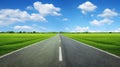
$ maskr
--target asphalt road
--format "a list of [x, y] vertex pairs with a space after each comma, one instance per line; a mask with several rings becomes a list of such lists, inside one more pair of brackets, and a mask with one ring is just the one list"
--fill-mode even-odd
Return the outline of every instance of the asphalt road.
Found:
[[58, 36], [55, 36], [46, 40], [40, 42], [28, 47], [21, 50], [20, 50], [8, 55], [1, 58], [0, 59], [0, 67], [120, 67], [120, 58], [116, 58], [116, 57], [110, 55], [95, 49], [87, 46], [81, 43], [66, 37], [61, 35], [56, 35]]

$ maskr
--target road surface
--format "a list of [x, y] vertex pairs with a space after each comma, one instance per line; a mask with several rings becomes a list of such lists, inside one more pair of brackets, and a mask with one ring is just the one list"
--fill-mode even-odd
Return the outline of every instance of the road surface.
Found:
[[120, 67], [120, 58], [115, 57], [100, 51], [85, 45], [81, 43], [67, 37], [61, 35], [57, 35], [53, 37], [48, 39], [34, 44], [30, 46], [10, 54], [9, 54], [5, 56], [0, 57], [0, 67]]

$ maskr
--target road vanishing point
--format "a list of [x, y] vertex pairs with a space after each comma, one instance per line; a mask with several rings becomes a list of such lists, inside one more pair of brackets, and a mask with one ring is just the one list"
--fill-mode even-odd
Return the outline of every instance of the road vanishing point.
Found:
[[104, 52], [88, 46], [87, 45], [72, 39], [59, 34], [53, 37], [39, 42], [23, 48], [12, 52], [7, 54], [0, 57], [0, 67], [120, 67], [120, 58], [110, 54]]

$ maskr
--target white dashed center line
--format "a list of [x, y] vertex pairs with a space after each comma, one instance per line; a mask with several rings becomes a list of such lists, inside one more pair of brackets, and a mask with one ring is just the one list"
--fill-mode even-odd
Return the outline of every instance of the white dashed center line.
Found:
[[58, 41], [61, 42], [61, 40]]
[[61, 62], [63, 60], [62, 57], [62, 50], [60, 45], [59, 50], [59, 61]]

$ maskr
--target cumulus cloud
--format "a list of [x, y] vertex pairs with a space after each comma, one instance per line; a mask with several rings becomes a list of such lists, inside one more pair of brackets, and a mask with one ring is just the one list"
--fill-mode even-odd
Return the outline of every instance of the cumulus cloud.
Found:
[[30, 17], [30, 20], [37, 21], [47, 21], [45, 17], [44, 17], [39, 14], [32, 13]]
[[34, 4], [34, 8], [39, 11], [39, 13], [43, 16], [49, 15], [53, 15], [60, 16], [62, 14], [58, 13], [60, 10], [60, 8], [56, 7], [52, 4], [44, 4], [41, 2], [35, 2]]
[[34, 8], [31, 6], [27, 6], [26, 9], [28, 10], [32, 10]]
[[89, 29], [89, 27], [84, 27], [76, 26], [74, 30], [76, 32], [87, 32]]
[[90, 22], [91, 25], [100, 26], [106, 24], [110, 24], [114, 21], [109, 19], [96, 20], [96, 19]]
[[106, 24], [110, 24], [114, 22], [113, 17], [120, 15], [119, 14], [113, 10], [112, 10], [108, 8], [107, 8], [102, 12], [103, 13], [96, 16], [103, 18], [102, 20], [97, 20], [95, 19], [89, 23], [92, 25], [99, 26]]
[[113, 10], [112, 10], [108, 8], [106, 8], [103, 12], [103, 13], [98, 15], [98, 17], [109, 18], [111, 18], [115, 16], [118, 16], [118, 13]]
[[79, 9], [81, 9], [83, 14], [85, 14], [85, 13], [94, 11], [94, 10], [98, 7], [89, 1], [86, 1], [86, 2], [78, 6]]
[[77, 26], [72, 28], [66, 27], [65, 29], [66, 31], [71, 32], [101, 32], [101, 30], [94, 30], [89, 28], [91, 27], [85, 26], [86, 27]]
[[42, 22], [40, 21], [44, 22], [42, 21], [47, 21], [45, 17], [49, 15], [59, 16], [62, 14], [58, 13], [60, 10], [60, 8], [56, 7], [52, 4], [43, 4], [40, 2], [36, 2], [32, 5], [35, 7], [29, 6], [28, 5], [27, 9], [32, 9], [30, 8], [34, 9], [33, 8], [39, 12], [40, 13], [31, 13], [31, 14], [26, 11], [23, 11], [19, 9], [1, 9], [0, 12], [0, 26], [7, 26], [11, 24], [13, 24], [17, 22], [21, 22], [32, 21], [37, 21]]
[[31, 26], [24, 25], [22, 26], [18, 25], [13, 27], [14, 30], [17, 31], [24, 31], [28, 32], [33, 31], [45, 31], [47, 29], [45, 27], [39, 26], [35, 24], [34, 24]]
[[29, 30], [34, 29], [32, 27], [28, 26], [15, 26], [14, 29], [25, 30]]
[[30, 15], [28, 12], [19, 10], [20, 9], [3, 9], [1, 10], [0, 11], [0, 26], [6, 26], [12, 24], [16, 22], [20, 22], [31, 21], [46, 21], [46, 19], [39, 14], [34, 14], [34, 13]]
[[18, 9], [3, 9], [1, 10], [0, 11], [0, 26], [6, 26], [10, 24], [12, 24], [16, 22], [23, 22], [27, 20], [27, 18], [28, 20], [30, 15], [25, 11], [22, 11]]

